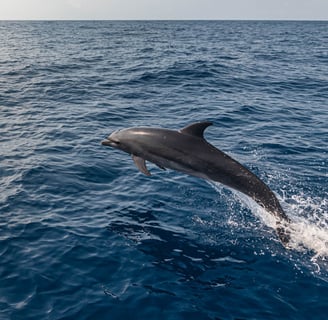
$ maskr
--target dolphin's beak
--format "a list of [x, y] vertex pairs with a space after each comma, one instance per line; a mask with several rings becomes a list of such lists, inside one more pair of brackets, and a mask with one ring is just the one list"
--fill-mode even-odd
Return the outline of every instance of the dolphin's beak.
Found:
[[120, 143], [118, 143], [120, 142], [113, 139], [110, 137], [108, 137], [108, 138], [102, 141], [101, 144], [107, 146], [115, 147], [117, 148]]
[[107, 146], [111, 146], [111, 141], [107, 139], [106, 139], [102, 141], [101, 144]]
[[102, 145], [109, 146], [117, 148], [120, 144], [119, 140], [117, 136], [117, 133], [120, 131], [118, 130], [116, 131], [115, 131], [108, 136], [107, 139], [106, 139], [101, 142]]

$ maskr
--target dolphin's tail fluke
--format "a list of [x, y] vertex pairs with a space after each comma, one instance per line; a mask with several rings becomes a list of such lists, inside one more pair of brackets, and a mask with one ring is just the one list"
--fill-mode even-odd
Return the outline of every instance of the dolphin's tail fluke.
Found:
[[271, 195], [271, 201], [270, 205], [267, 206], [262, 204], [264, 208], [273, 214], [276, 218], [277, 219], [276, 224], [276, 232], [280, 240], [285, 247], [288, 247], [288, 244], [290, 240], [290, 233], [287, 227], [291, 221], [282, 208], [279, 201], [271, 190], [270, 189]]
[[285, 222], [279, 221], [277, 221], [276, 226], [276, 232], [280, 240], [285, 247], [288, 247], [288, 245], [290, 241], [290, 233]]
[[291, 221], [284, 211], [279, 201], [276, 196], [271, 190], [264, 182], [257, 178], [257, 182], [258, 182], [256, 191], [253, 193], [248, 193], [255, 201], [267, 211], [271, 213], [276, 219], [276, 232], [283, 245], [287, 247], [290, 240], [290, 233], [288, 229], [288, 225], [289, 225]]

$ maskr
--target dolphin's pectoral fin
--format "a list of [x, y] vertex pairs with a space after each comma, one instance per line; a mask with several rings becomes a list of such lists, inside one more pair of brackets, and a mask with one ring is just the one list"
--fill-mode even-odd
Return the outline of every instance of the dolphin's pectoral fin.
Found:
[[180, 130], [181, 133], [184, 134], [191, 135], [200, 138], [204, 138], [204, 132], [207, 127], [213, 124], [212, 122], [206, 121], [207, 122], [202, 122], [194, 123]]
[[148, 176], [151, 176], [151, 174], [148, 170], [146, 166], [145, 160], [142, 158], [135, 155], [132, 155], [133, 160], [137, 168], [143, 173]]

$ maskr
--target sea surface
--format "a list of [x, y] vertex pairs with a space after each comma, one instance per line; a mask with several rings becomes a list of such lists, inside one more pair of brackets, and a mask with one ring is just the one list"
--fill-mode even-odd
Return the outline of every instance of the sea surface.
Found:
[[[328, 319], [328, 22], [194, 21], [79, 21], [24, 22], [0, 22], [0, 319], [157, 319], [169, 320], [196, 319]], [[179, 129], [191, 123], [204, 120], [214, 122], [204, 133], [208, 141], [246, 166], [261, 178], [276, 194], [291, 221], [290, 227], [291, 241], [289, 250], [281, 244], [274, 230], [275, 220], [246, 197], [220, 185], [147, 164], [152, 176], [148, 177], [139, 172], [128, 154], [101, 145], [101, 140], [117, 129], [135, 126], [147, 126]]]

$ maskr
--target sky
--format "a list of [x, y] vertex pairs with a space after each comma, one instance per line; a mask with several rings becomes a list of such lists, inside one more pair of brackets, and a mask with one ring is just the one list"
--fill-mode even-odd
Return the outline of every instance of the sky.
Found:
[[215, 19], [272, 20], [328, 20], [328, 0], [0, 0], [0, 20], [86, 20], [150, 20], [164, 20]]

